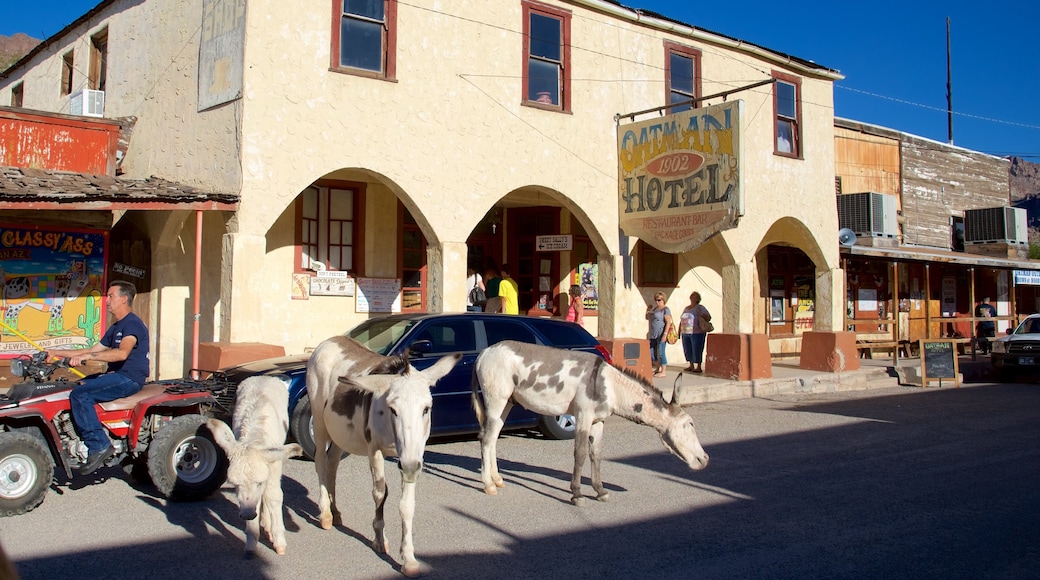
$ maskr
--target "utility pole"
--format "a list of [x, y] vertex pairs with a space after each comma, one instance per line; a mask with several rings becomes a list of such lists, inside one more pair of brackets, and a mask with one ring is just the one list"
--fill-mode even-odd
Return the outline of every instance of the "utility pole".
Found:
[[954, 145], [953, 124], [952, 89], [951, 56], [950, 33], [950, 18], [946, 17], [947, 61], [947, 102], [948, 124], [948, 144]]

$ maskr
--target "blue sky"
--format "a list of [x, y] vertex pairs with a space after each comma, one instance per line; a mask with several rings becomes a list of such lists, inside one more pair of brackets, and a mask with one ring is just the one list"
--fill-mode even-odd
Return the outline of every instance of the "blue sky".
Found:
[[[680, 21], [804, 59], [841, 72], [847, 78], [834, 84], [835, 115], [887, 127], [943, 142], [948, 138], [946, 87], [947, 76], [946, 17], [951, 19], [953, 110], [953, 136], [956, 145], [1000, 156], [1014, 155], [1040, 163], [1040, 48], [1036, 41], [1040, 4], [1037, 0], [1011, 0], [991, 5], [963, 0], [879, 0], [872, 3], [817, 1], [787, 4], [752, 0], [736, 4], [706, 4], [683, 0], [621, 0], [624, 5], [651, 10]], [[47, 38], [96, 5], [98, 0], [0, 0], [0, 34], [26, 33], [37, 38]]]

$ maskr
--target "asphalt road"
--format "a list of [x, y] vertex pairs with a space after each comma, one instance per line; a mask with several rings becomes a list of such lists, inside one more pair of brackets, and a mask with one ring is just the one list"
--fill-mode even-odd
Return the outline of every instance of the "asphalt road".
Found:
[[[497, 498], [483, 495], [479, 482], [479, 445], [472, 439], [430, 443], [425, 471], [419, 481], [415, 541], [428, 578], [1040, 578], [1040, 385], [972, 385], [959, 388], [893, 388], [859, 392], [742, 400], [688, 407], [712, 461], [706, 470], [694, 473], [666, 451], [653, 429], [612, 417], [606, 427], [604, 475], [612, 501], [568, 504], [572, 443], [547, 441], [533, 434], [507, 434], [499, 444], [500, 464], [507, 486]], [[317, 527], [313, 463], [291, 460], [284, 480], [288, 554], [279, 558], [264, 541], [254, 559], [243, 558], [243, 527], [229, 487], [206, 502], [168, 504], [149, 486], [133, 486], [119, 469], [104, 469], [102, 484], [79, 478], [50, 492], [42, 505], [27, 515], [0, 520], [0, 540], [23, 578], [147, 578], [151, 580], [195, 578], [399, 578], [399, 477], [395, 468], [387, 469], [391, 490], [386, 523], [392, 554], [382, 557], [369, 549], [373, 512], [367, 461], [353, 456], [342, 463], [338, 485], [345, 526], [326, 531]]]

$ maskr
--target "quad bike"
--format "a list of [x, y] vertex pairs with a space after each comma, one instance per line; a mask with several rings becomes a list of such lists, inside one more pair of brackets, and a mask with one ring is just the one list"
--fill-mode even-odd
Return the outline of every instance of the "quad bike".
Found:
[[[105, 465], [119, 464], [138, 482], [150, 479], [161, 494], [171, 499], [189, 501], [203, 499], [217, 490], [225, 481], [228, 463], [227, 457], [204, 425], [209, 417], [225, 418], [228, 413], [217, 401], [216, 395], [228, 387], [219, 377], [211, 380], [176, 379], [148, 383], [135, 395], [95, 405], [98, 415], [116, 451]], [[69, 394], [75, 384], [64, 378], [51, 380], [51, 375], [60, 368], [69, 366], [67, 358], [48, 362], [46, 352], [31, 354], [11, 360], [12, 373], [23, 378], [0, 397], [0, 517], [26, 513], [41, 504], [53, 479], [62, 472], [70, 480], [74, 469], [86, 461], [87, 451], [72, 422]]]

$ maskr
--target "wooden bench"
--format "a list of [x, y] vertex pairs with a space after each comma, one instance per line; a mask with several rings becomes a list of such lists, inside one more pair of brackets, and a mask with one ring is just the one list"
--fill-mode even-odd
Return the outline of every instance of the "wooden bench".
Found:
[[857, 340], [857, 348], [860, 358], [873, 358], [873, 349], [892, 351], [896, 349], [906, 358], [910, 357], [912, 343], [908, 340], [902, 340], [898, 341], [890, 340]]

